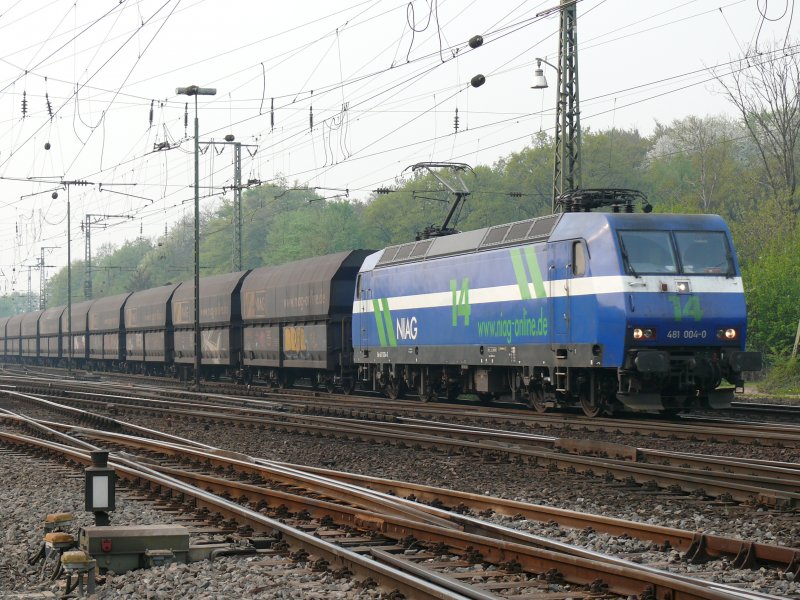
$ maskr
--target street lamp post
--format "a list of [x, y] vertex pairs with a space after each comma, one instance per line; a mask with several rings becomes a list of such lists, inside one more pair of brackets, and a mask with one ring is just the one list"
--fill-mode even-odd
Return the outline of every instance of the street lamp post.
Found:
[[[580, 127], [577, 106], [577, 93], [573, 93], [565, 81], [563, 69], [541, 58], [536, 58], [537, 64], [532, 89], [544, 89], [549, 87], [541, 65], [545, 64], [556, 70], [558, 77], [557, 104], [556, 118], [552, 210], [556, 210], [555, 200], [563, 193], [572, 189], [579, 188], [581, 184]], [[570, 106], [568, 110], [568, 101]]]
[[194, 193], [194, 378], [196, 390], [200, 388], [201, 337], [200, 327], [199, 288], [199, 204], [199, 126], [197, 96], [202, 95], [216, 95], [216, 88], [202, 88], [195, 85], [183, 88], [176, 88], [176, 93], [180, 95], [194, 96], [195, 112], [194, 126], [195, 132], [195, 158], [194, 163], [195, 170]]

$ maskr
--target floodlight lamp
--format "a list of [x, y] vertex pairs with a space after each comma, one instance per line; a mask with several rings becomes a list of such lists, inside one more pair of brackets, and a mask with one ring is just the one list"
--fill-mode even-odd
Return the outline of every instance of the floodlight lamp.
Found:
[[530, 87], [533, 89], [544, 89], [548, 87], [548, 83], [541, 67], [541, 61], [537, 59], [537, 68], [535, 68], [533, 85]]

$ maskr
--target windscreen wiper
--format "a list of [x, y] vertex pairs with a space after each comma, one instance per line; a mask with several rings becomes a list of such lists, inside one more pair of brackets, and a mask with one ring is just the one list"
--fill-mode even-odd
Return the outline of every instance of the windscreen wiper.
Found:
[[629, 256], [623, 240], [620, 236], [619, 240], [620, 242], [621, 253], [626, 267], [629, 273], [636, 277], [640, 277], [635, 270], [632, 265], [630, 261]]

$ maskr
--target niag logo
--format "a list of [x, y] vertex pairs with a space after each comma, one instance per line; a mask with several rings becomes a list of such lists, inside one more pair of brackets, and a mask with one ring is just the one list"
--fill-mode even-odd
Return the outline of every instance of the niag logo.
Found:
[[417, 321], [417, 317], [413, 316], [409, 318], [405, 317], [398, 318], [396, 321], [396, 336], [398, 339], [409, 340], [407, 339], [416, 340], [418, 332]]

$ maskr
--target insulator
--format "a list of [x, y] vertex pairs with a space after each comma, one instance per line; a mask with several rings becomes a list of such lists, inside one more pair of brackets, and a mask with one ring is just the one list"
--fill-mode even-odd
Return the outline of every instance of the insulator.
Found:
[[474, 35], [468, 42], [468, 44], [470, 48], [475, 49], [479, 47], [483, 44], [483, 39], [481, 35]]
[[309, 118], [310, 130], [313, 130], [314, 123], [313, 116], [313, 106], [310, 106], [309, 111]]
[[153, 108], [154, 106], [154, 100], [151, 99], [151, 101], [149, 113], [149, 127], [152, 127], [153, 123], [153, 118], [154, 112]]
[[385, 195], [389, 193], [390, 193], [390, 189], [386, 187], [380, 187], [376, 189], [375, 188], [374, 192], [379, 195]]
[[27, 104], [26, 91], [23, 91], [22, 108], [22, 114], [23, 118], [26, 117], [27, 113]]
[[47, 92], [46, 93], [46, 106], [50, 119], [52, 119], [54, 115], [53, 114], [52, 105]]
[[459, 123], [458, 108], [455, 109], [454, 124], [454, 129], [456, 133], [459, 129]]
[[274, 98], [275, 97], [271, 98], [270, 119], [271, 131], [274, 130], [275, 119], [274, 110]]
[[188, 101], [185, 105], [185, 108], [184, 125], [186, 131], [188, 128]]
[[486, 80], [485, 76], [481, 74], [479, 74], [472, 77], [471, 82], [472, 87], [478, 88], [484, 84]]

